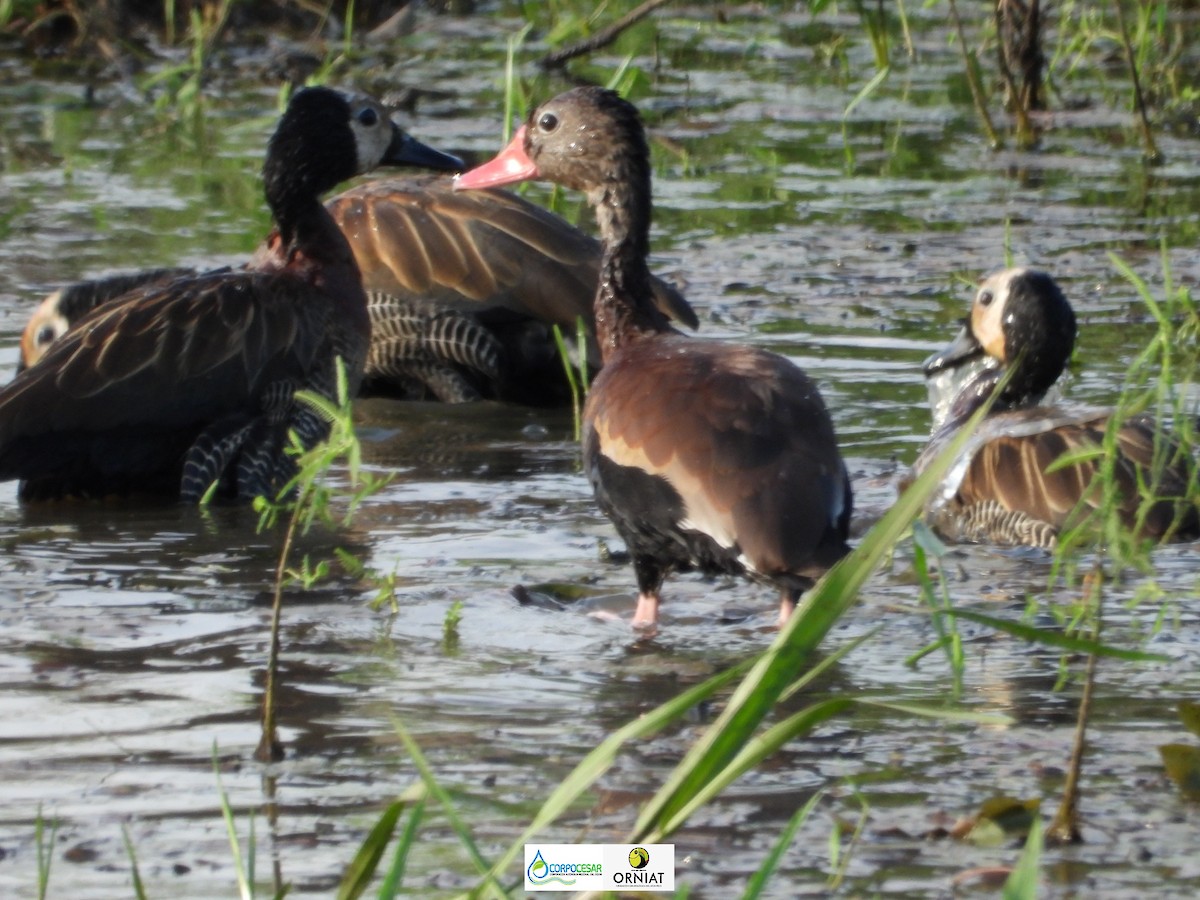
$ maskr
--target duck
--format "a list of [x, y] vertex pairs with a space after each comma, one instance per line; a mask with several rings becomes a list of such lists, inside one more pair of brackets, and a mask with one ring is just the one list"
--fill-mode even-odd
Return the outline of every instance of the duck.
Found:
[[23, 329], [19, 345], [19, 353], [16, 371], [18, 375], [43, 357], [53, 343], [66, 334], [71, 327], [98, 307], [151, 285], [166, 283], [180, 277], [197, 274], [196, 269], [181, 267], [161, 267], [134, 272], [126, 272], [71, 283], [48, 294], [38, 303]]
[[328, 435], [328, 424], [294, 396], [302, 388], [336, 400], [337, 360], [341, 359], [351, 391], [362, 381], [370, 334], [366, 296], [352, 250], [319, 198], [339, 183], [379, 165], [421, 165], [459, 171], [463, 161], [417, 142], [391, 121], [382, 105], [368, 96], [317, 86], [294, 93], [269, 141], [263, 171], [264, 192], [280, 237], [241, 268], [162, 275], [95, 307], [0, 391], [0, 480], [19, 479], [21, 500], [140, 494], [164, 495], [195, 503], [210, 495], [235, 501], [278, 495], [295, 469], [286, 449], [290, 430], [309, 448]]
[[[992, 407], [966, 444], [926, 509], [926, 519], [941, 536], [951, 541], [1055, 549], [1064, 530], [1084, 521], [1100, 500], [1100, 483], [1095, 480], [1103, 461], [1095, 457], [1050, 470], [1059, 457], [1102, 447], [1114, 412], [1110, 409], [1069, 405], [1056, 400], [1052, 392], [1072, 357], [1078, 329], [1076, 316], [1060, 285], [1048, 272], [1028, 267], [1012, 267], [987, 276], [980, 285], [959, 333], [947, 346], [931, 355], [922, 366], [935, 400], [944, 394], [947, 402], [935, 404], [934, 434], [912, 467], [910, 479], [918, 477], [957, 435], [968, 419], [989, 399]], [[1195, 464], [1176, 439], [1157, 426], [1152, 416], [1140, 414], [1120, 422], [1115, 433], [1115, 478], [1121, 497], [1116, 511], [1124, 526], [1151, 540], [1200, 538], [1200, 521], [1195, 504], [1187, 501], [1188, 487], [1196, 477]], [[1145, 486], [1154, 486], [1154, 497], [1147, 495]]]
[[[585, 322], [586, 348], [574, 348], [594, 377], [601, 357], [593, 335], [591, 306], [602, 253], [599, 242], [560, 217], [515, 194], [499, 190], [456, 192], [448, 175], [417, 175], [399, 178], [378, 178], [344, 190], [325, 205], [349, 242], [363, 277], [372, 334], [360, 394], [410, 400], [431, 400], [452, 403], [492, 400], [541, 407], [568, 405], [572, 396], [552, 330], [556, 324], [567, 343], [574, 342], [577, 320]], [[50, 294], [39, 304], [23, 331], [18, 371], [32, 364], [85, 313], [134, 289], [189, 273], [180, 269], [158, 269], [79, 281]], [[659, 278], [651, 278], [655, 304], [671, 319], [695, 330], [700, 322], [680, 292]]]
[[540, 178], [584, 193], [595, 212], [604, 249], [594, 299], [594, 319], [603, 364], [587, 395], [582, 417], [582, 464], [600, 506], [624, 541], [631, 558], [639, 593], [631, 625], [650, 634], [658, 630], [663, 583], [670, 573], [690, 571], [741, 576], [779, 590], [779, 622], [787, 620], [802, 593], [846, 554], [853, 495], [831, 417], [813, 379], [786, 358], [757, 347], [691, 337], [675, 329], [652, 301], [647, 260], [651, 211], [650, 154], [638, 108], [609, 89], [580, 86], [557, 96], [535, 108], [507, 147], [492, 160], [457, 177], [456, 188], [466, 190]]
[[[601, 243], [557, 215], [516, 194], [503, 190], [456, 191], [452, 179], [440, 174], [370, 180], [340, 193], [326, 205], [352, 245], [368, 293], [373, 330], [363, 394], [458, 403], [483, 399], [546, 407], [569, 405], [572, 397], [552, 328], [557, 325], [568, 345], [574, 343], [577, 321], [585, 325], [586, 347], [574, 348], [576, 365], [585, 360], [591, 376], [599, 369], [600, 353], [593, 334], [591, 305], [600, 267]], [[655, 276], [650, 282], [655, 305], [669, 318], [694, 330], [699, 318], [678, 290]]]

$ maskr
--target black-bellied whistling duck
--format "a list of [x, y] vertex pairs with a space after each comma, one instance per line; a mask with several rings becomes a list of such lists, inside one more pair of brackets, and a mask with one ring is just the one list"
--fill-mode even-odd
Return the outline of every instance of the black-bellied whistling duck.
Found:
[[352, 390], [361, 380], [369, 339], [366, 298], [350, 247], [319, 199], [322, 192], [379, 164], [461, 167], [461, 161], [415, 142], [396, 127], [376, 100], [315, 87], [294, 94], [269, 143], [263, 171], [266, 197], [282, 238], [245, 267], [152, 282], [96, 308], [0, 392], [0, 479], [21, 479], [23, 498], [144, 492], [172, 495], [194, 503], [216, 482], [218, 496], [242, 499], [278, 491], [295, 466], [284, 452], [290, 427], [310, 446], [327, 435], [328, 427], [309, 407], [294, 400], [294, 392], [303, 388], [333, 397], [337, 357], [343, 359]]
[[[591, 305], [600, 266], [601, 244], [559, 217], [504, 190], [457, 193], [445, 175], [378, 179], [350, 188], [325, 204], [349, 241], [363, 276], [373, 333], [362, 388], [365, 394], [458, 402], [487, 398], [537, 405], [569, 403], [569, 389], [551, 329], [556, 323], [570, 343], [580, 316], [591, 333]], [[22, 338], [21, 367], [31, 364], [83, 314], [135, 287], [183, 274], [180, 270], [160, 270], [81, 282], [52, 293], [33, 314]], [[658, 279], [651, 279], [656, 305], [669, 316], [694, 328], [696, 316], [677, 291]], [[592, 339], [586, 356], [593, 371], [599, 366], [599, 350]]]
[[[977, 408], [991, 396], [1005, 373], [1015, 369], [929, 507], [929, 521], [945, 538], [1051, 548], [1076, 514], [1099, 502], [1101, 485], [1094, 481], [1102, 462], [1095, 458], [1048, 472], [1050, 465], [1065, 454], [1102, 445], [1111, 415], [1109, 410], [1040, 404], [1069, 362], [1076, 335], [1076, 317], [1061, 289], [1049, 274], [1025, 268], [1013, 268], [994, 274], [982, 282], [958, 338], [925, 362], [926, 377], [948, 381], [949, 406], [931, 441], [913, 467], [914, 478], [943, 449]], [[1169, 435], [1157, 431], [1151, 416], [1137, 416], [1122, 423], [1116, 435], [1116, 478], [1122, 497], [1118, 513], [1127, 527], [1138, 528], [1145, 537], [1192, 539], [1200, 535], [1196, 505], [1184, 501], [1196, 464]]]
[[833, 425], [815, 384], [789, 360], [758, 348], [694, 339], [675, 332], [650, 300], [647, 260], [651, 201], [649, 150], [637, 109], [609, 90], [577, 87], [539, 106], [500, 156], [456, 180], [461, 189], [539, 178], [584, 191], [595, 209], [605, 249], [593, 311], [604, 364], [586, 399], [583, 427], [583, 461], [599, 503], [629, 547], [640, 591], [633, 625], [650, 630], [657, 625], [661, 586], [668, 572], [688, 570], [739, 574], [781, 589], [781, 620], [791, 612], [800, 593], [847, 552], [846, 539], [852, 499], [849, 480], [838, 450]]

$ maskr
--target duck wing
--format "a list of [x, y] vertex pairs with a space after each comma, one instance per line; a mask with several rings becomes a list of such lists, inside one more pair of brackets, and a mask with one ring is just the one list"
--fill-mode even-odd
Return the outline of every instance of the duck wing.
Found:
[[[300, 279], [246, 272], [219, 272], [169, 283], [161, 289], [144, 291], [101, 306], [53, 345], [45, 358], [0, 391], [0, 478], [50, 478], [63, 469], [135, 472], [160, 454], [177, 454], [208, 424], [230, 415], [253, 415], [278, 399], [267, 396], [280, 385], [304, 385], [319, 367], [323, 350], [329, 350], [332, 309], [326, 298]], [[160, 463], [168, 468], [178, 462], [174, 459]]]
[[[326, 205], [352, 245], [367, 290], [388, 294], [403, 300], [430, 300], [457, 310], [479, 312], [482, 307], [494, 307], [572, 329], [578, 316], [590, 325], [601, 254], [600, 243], [552, 213], [512, 193], [500, 190], [454, 191], [452, 179], [440, 175], [370, 181], [332, 198]], [[656, 304], [671, 318], [695, 328], [699, 321], [687, 301], [673, 288], [656, 278], [654, 288]]]

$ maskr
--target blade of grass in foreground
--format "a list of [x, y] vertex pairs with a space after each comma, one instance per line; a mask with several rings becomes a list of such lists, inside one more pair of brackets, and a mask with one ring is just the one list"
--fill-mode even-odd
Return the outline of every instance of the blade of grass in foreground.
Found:
[[[870, 705], [912, 715], [996, 725], [1008, 724], [1012, 720], [1005, 715], [952, 709], [932, 708], [928, 706], [853, 698], [832, 698], [807, 707], [748, 740], [737, 756], [682, 808], [671, 821], [644, 839], [650, 844], [682, 825], [692, 813], [714, 798], [740, 776], [779, 750], [784, 744], [854, 705]], [[841, 647], [807, 672], [784, 692], [784, 697], [789, 696], [819, 673], [834, 664], [878, 632], [877, 628]]]
[[751, 878], [743, 895], [743, 900], [758, 900], [778, 865], [784, 853], [790, 845], [796, 831], [807, 819], [823, 795], [823, 791], [818, 790], [792, 817], [782, 831], [779, 838], [760, 867]]
[[[385, 808], [379, 819], [366, 838], [348, 867], [339, 886], [337, 896], [338, 900], [355, 900], [366, 890], [374, 876], [378, 863], [391, 839], [400, 816], [403, 811], [412, 801], [402, 798], [394, 801]], [[397, 867], [393, 863], [393, 871]]]
[[806, 595], [767, 652], [762, 655], [735, 691], [721, 715], [707, 728], [662, 788], [646, 805], [629, 839], [642, 842], [648, 834], [667, 835], [666, 823], [676, 828], [683, 821], [678, 815], [707, 784], [717, 778], [740, 752], [833, 625], [856, 601], [860, 590], [920, 512], [991, 405], [986, 403], [916, 481], [901, 495], [888, 513], [869, 531], [857, 548], [842, 560]]
[[139, 900], [147, 900], [137, 861], [135, 849], [129, 835], [128, 828], [122, 824], [122, 835], [125, 849], [131, 865], [131, 879], [135, 897]]
[[1054, 630], [1040, 628], [965, 609], [949, 609], [938, 613], [968, 620], [1031, 642], [1053, 647], [1067, 651], [1141, 662], [1169, 662], [1172, 658], [1164, 654], [1128, 649], [1096, 641], [1092, 639], [1077, 637]]
[[[702, 682], [610, 734], [576, 766], [574, 770], [555, 788], [531, 822], [496, 862], [486, 877], [486, 881], [494, 883], [522, 851], [524, 844], [561, 815], [609, 769], [621, 748], [627, 742], [652, 735], [671, 722], [683, 716], [696, 705], [748, 671], [755, 658], [751, 658]], [[469, 896], [478, 896], [480, 891], [478, 887]]]
[[485, 885], [494, 889], [503, 896], [504, 893], [492, 871], [476, 845], [468, 828], [456, 811], [448, 793], [436, 780], [432, 768], [417, 743], [399, 721], [393, 717], [393, 726], [404, 744], [420, 774], [427, 791], [440, 805], [457, 837], [471, 858], [477, 871], [483, 875]]
[[854, 706], [866, 705], [884, 708], [910, 715], [924, 716], [941, 720], [968, 721], [976, 724], [999, 725], [1011, 724], [1012, 719], [1002, 714], [933, 707], [917, 704], [893, 703], [853, 698], [835, 698], [822, 701], [799, 711], [749, 739], [735, 758], [685, 804], [670, 820], [640, 839], [650, 843], [657, 843], [676, 830], [695, 812], [716, 797], [739, 777], [779, 750], [789, 741]]
[[1025, 847], [1017, 864], [1004, 884], [1002, 896], [1003, 900], [1036, 900], [1038, 895], [1039, 868], [1042, 846], [1042, 827], [1040, 819], [1035, 817], [1031, 826]]
[[226, 827], [231, 849], [231, 853], [235, 869], [240, 900], [251, 900], [254, 896], [254, 878], [253, 874], [254, 856], [254, 820], [252, 815], [250, 821], [250, 835], [248, 845], [248, 859], [244, 865], [242, 856], [240, 842], [234, 820], [232, 808], [222, 782], [216, 743], [214, 742], [212, 755], [214, 772], [217, 784], [219, 804]]
[[378, 900], [393, 900], [399, 893], [409, 853], [413, 845], [424, 814], [425, 800], [421, 799], [414, 807], [398, 843], [393, 858], [392, 866], [386, 875], [378, 893]]

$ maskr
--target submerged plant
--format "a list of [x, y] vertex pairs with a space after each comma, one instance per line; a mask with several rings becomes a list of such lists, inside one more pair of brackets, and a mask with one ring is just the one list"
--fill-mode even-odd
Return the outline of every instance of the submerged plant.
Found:
[[[367, 497], [381, 489], [390, 479], [371, 476], [361, 471], [361, 448], [354, 429], [344, 365], [339, 360], [337, 367], [336, 403], [313, 391], [296, 391], [296, 399], [311, 406], [331, 426], [327, 439], [307, 450], [293, 432], [291, 451], [297, 462], [297, 472], [275, 499], [256, 498], [255, 507], [259, 514], [259, 531], [273, 527], [286, 516], [287, 522], [275, 575], [269, 650], [262, 716], [262, 736], [255, 756], [261, 760], [276, 760], [282, 757], [282, 749], [277, 736], [275, 699], [280, 647], [280, 623], [284, 590], [289, 584], [298, 583], [306, 590], [328, 575], [328, 562], [319, 562], [314, 566], [306, 556], [298, 569], [291, 565], [291, 554], [297, 536], [307, 532], [316, 523], [349, 525], [359, 504]], [[334, 490], [329, 484], [328, 475], [335, 464], [345, 463], [350, 492], [345, 498], [346, 508], [339, 520], [333, 513]]]
[[37, 873], [37, 894], [38, 900], [46, 900], [50, 873], [53, 857], [53, 849], [58, 828], [57, 819], [50, 825], [48, 835], [40, 804], [35, 819], [35, 838]]

